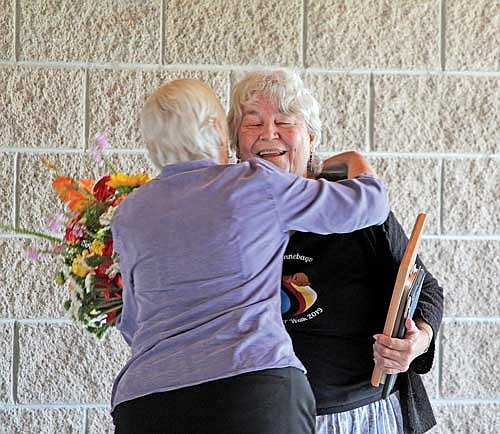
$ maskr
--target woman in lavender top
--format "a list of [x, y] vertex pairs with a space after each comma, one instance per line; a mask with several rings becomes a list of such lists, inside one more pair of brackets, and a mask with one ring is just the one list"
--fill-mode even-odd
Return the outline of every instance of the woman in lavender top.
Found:
[[[157, 178], [134, 192], [122, 203], [111, 223], [116, 251], [120, 254], [124, 305], [118, 328], [131, 347], [131, 356], [115, 380], [112, 395], [112, 411], [117, 433], [167, 433], [310, 434], [314, 432], [314, 399], [302, 365], [294, 353], [280, 316], [280, 279], [283, 255], [292, 230], [322, 233], [346, 232], [385, 221], [389, 209], [386, 189], [361, 157], [352, 160], [353, 179], [338, 183], [304, 179], [280, 169], [268, 162], [255, 158], [239, 165], [227, 164], [227, 126], [224, 111], [214, 94], [205, 84], [196, 80], [177, 80], [160, 87], [147, 101], [142, 113], [141, 129], [151, 161], [162, 171]], [[301, 134], [304, 125], [290, 125], [290, 132]]]

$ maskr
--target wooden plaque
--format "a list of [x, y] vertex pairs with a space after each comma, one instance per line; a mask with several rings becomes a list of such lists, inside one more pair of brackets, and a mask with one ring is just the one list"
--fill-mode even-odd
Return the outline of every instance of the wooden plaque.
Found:
[[[410, 274], [414, 268], [418, 249], [420, 244], [421, 236], [426, 217], [426, 214], [422, 213], [418, 215], [409, 240], [403, 257], [400, 264], [393, 291], [384, 327], [383, 334], [388, 336], [395, 337], [396, 330], [399, 328], [396, 322], [398, 318], [398, 314], [401, 310], [401, 302], [406, 304], [406, 300], [403, 299], [403, 295], [407, 286]], [[371, 383], [374, 387], [377, 387], [385, 382], [385, 374], [380, 369], [375, 366], [372, 374]], [[403, 317], [402, 321], [406, 320]]]

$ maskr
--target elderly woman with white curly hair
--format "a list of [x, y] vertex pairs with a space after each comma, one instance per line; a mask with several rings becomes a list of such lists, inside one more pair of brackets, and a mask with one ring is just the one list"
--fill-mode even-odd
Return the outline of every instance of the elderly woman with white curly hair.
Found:
[[[443, 314], [443, 290], [427, 269], [414, 321], [408, 320], [405, 339], [392, 338], [381, 334], [398, 269], [408, 241], [400, 224], [391, 211], [385, 222], [352, 233], [321, 235], [296, 231], [291, 237], [284, 256], [282, 287], [282, 312], [285, 326], [291, 337], [295, 352], [306, 368], [317, 405], [316, 434], [420, 434], [430, 429], [436, 422], [420, 375], [430, 371], [434, 357], [434, 342]], [[326, 160], [323, 165], [323, 173], [318, 172], [322, 165], [315, 163], [314, 152], [321, 139], [321, 125], [318, 103], [297, 74], [289, 71], [254, 71], [246, 74], [234, 83], [229, 120], [231, 144], [242, 161], [254, 158], [264, 159], [286, 171], [300, 176], [321, 177], [335, 180], [357, 176], [352, 163], [360, 157], [356, 152], [342, 153]], [[375, 388], [370, 383], [374, 362], [387, 374], [399, 373], [396, 388], [384, 399], [383, 386]], [[418, 265], [424, 267], [418, 257]]]
[[256, 159], [237, 165], [227, 163], [227, 127], [224, 110], [209, 87], [197, 80], [176, 80], [161, 87], [149, 97], [143, 110], [141, 128], [151, 160], [161, 171], [159, 176], [130, 195], [120, 206], [111, 223], [116, 250], [120, 256], [123, 281], [123, 311], [117, 327], [131, 347], [131, 356], [115, 380], [112, 395], [112, 411], [117, 434], [150, 433], [312, 434], [314, 430], [314, 400], [301, 363], [295, 355], [281, 319], [279, 286], [283, 253], [292, 230], [326, 233], [350, 231], [384, 221], [388, 212], [387, 192], [382, 183], [369, 174], [369, 168], [365, 163], [359, 177], [341, 184], [305, 179], [286, 172], [265, 161]]

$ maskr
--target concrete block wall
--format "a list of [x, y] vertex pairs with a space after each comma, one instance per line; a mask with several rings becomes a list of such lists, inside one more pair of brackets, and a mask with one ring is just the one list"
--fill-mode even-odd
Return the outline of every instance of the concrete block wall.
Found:
[[[389, 185], [394, 211], [408, 230], [418, 212], [429, 213], [421, 256], [445, 286], [445, 317], [439, 337], [435, 366], [425, 380], [439, 423], [432, 433], [492, 434], [500, 432], [500, 339], [500, 146], [500, 3], [496, 0], [313, 0], [0, 0], [0, 222], [42, 230], [60, 207], [50, 189], [51, 175], [41, 162], [44, 156], [60, 165], [67, 174], [78, 176], [103, 174], [90, 160], [88, 151], [97, 132], [107, 133], [114, 150], [113, 161], [124, 170], [153, 170], [142, 152], [136, 115], [146, 96], [163, 81], [185, 76], [202, 78], [212, 85], [227, 107], [232, 81], [242, 70], [283, 67], [298, 70], [321, 102], [324, 125], [323, 155], [347, 149], [362, 150]], [[32, 240], [9, 233], [0, 235], [0, 433], [55, 433], [100, 434], [113, 432], [107, 407], [113, 378], [128, 356], [128, 349], [116, 332], [99, 342], [68, 320], [62, 307], [63, 291], [53, 283], [53, 266], [47, 258], [33, 264], [23, 253]]]

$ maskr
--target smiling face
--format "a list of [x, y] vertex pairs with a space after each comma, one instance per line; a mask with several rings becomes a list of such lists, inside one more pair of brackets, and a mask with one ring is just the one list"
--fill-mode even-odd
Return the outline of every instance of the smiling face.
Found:
[[309, 133], [304, 119], [300, 116], [280, 112], [278, 106], [263, 94], [256, 94], [250, 101], [243, 105], [243, 116], [238, 132], [238, 157], [242, 160], [256, 157], [265, 159], [286, 171], [305, 177], [307, 173], [307, 165], [310, 155], [313, 150], [313, 136]]

